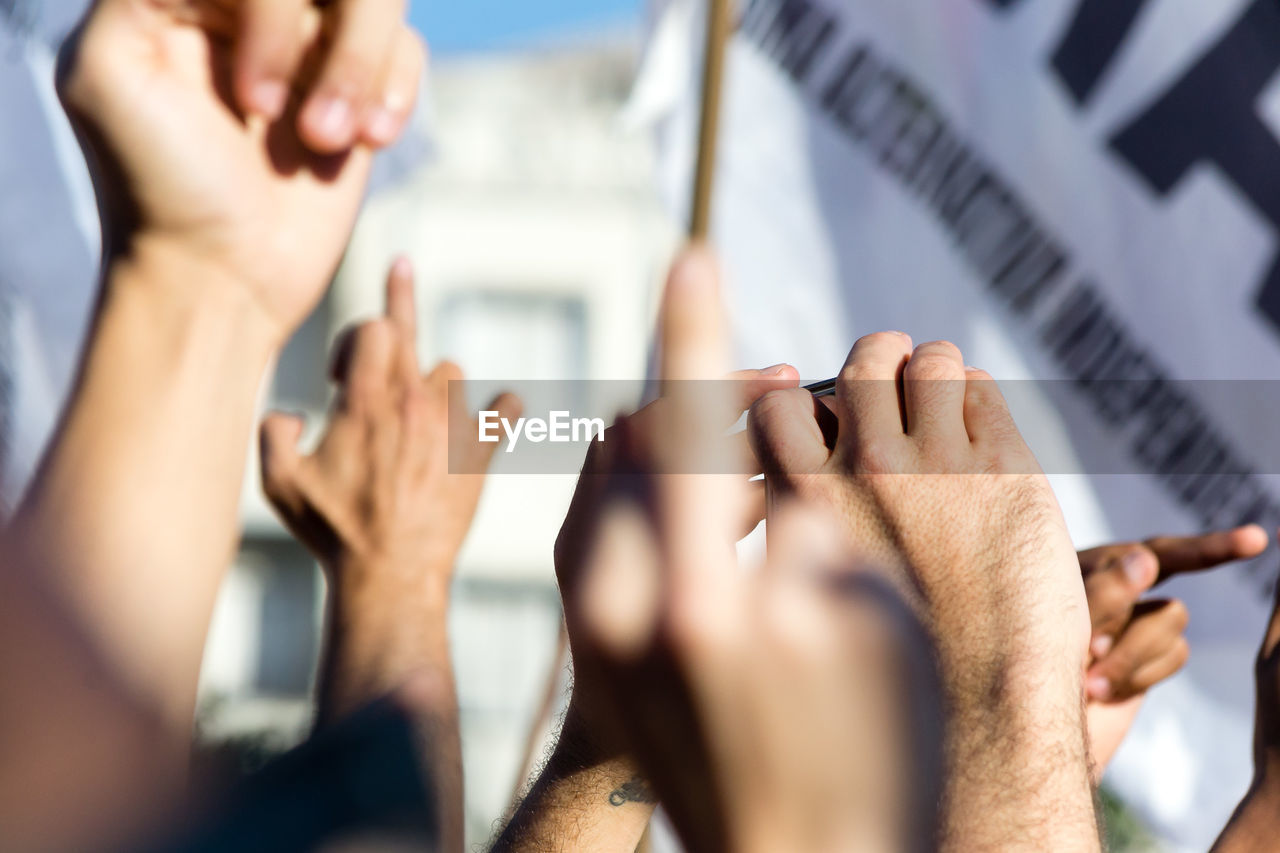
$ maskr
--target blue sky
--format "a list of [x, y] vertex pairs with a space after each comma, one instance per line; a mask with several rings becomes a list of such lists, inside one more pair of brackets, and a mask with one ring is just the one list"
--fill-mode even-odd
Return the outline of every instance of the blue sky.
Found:
[[639, 19], [645, 0], [412, 0], [411, 20], [425, 35], [434, 53], [454, 53], [490, 49], [556, 35], [612, 26]]

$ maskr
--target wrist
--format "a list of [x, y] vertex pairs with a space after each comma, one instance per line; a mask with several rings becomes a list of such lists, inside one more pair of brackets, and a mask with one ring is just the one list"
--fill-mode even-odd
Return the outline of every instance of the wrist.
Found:
[[443, 625], [450, 604], [453, 573], [453, 565], [437, 561], [421, 561], [370, 557], [346, 554], [321, 562], [329, 589], [331, 607], [335, 616], [348, 620], [363, 621], [367, 618], [382, 621], [405, 617], [420, 619], [427, 618]]
[[1056, 711], [1067, 711], [1070, 718], [1078, 715], [1083, 701], [1083, 667], [1068, 665], [1070, 658], [1062, 654], [1057, 661], [1039, 652], [1022, 655], [1001, 653], [993, 658], [983, 656], [940, 652], [940, 658], [944, 681], [952, 703], [958, 710], [1032, 718]]
[[104, 304], [122, 300], [143, 301], [166, 313], [166, 317], [182, 325], [195, 324], [211, 328], [221, 325], [232, 330], [240, 351], [264, 361], [282, 347], [292, 330], [285, 330], [267, 314], [254, 296], [250, 285], [223, 265], [180, 240], [157, 235], [139, 234], [104, 259]]
[[433, 680], [447, 688], [438, 692], [445, 698], [444, 704], [456, 714], [446, 606], [432, 606], [395, 596], [363, 600], [340, 594], [331, 596], [327, 650], [323, 655], [320, 685], [320, 718], [323, 723], [339, 718], [389, 694], [413, 678]]

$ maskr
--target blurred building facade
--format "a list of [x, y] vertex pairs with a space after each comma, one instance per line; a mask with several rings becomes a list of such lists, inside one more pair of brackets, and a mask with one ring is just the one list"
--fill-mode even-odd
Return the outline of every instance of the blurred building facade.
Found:
[[[328, 345], [342, 326], [380, 312], [384, 274], [395, 254], [408, 254], [417, 269], [420, 353], [425, 367], [444, 357], [456, 360], [471, 379], [640, 379], [646, 372], [647, 350], [660, 278], [678, 237], [657, 197], [650, 138], [625, 131], [618, 120], [634, 74], [635, 47], [625, 39], [596, 39], [572, 45], [438, 61], [429, 78], [430, 107], [418, 119], [429, 123], [435, 149], [424, 168], [370, 200], [330, 296], [283, 353], [270, 393], [272, 405], [307, 412], [311, 438], [322, 429], [329, 390], [325, 378]], [[573, 476], [502, 475], [500, 466], [487, 487], [476, 524], [459, 562], [451, 624], [461, 700], [470, 842], [485, 840], [523, 779], [523, 765], [550, 679], [559, 671], [557, 644], [561, 615], [551, 562], [552, 546], [573, 489]], [[306, 732], [311, 716], [310, 694], [324, 611], [324, 586], [313, 563], [279, 526], [261, 496], [254, 459], [243, 497], [247, 536], [219, 601], [202, 677], [201, 729], [213, 741], [243, 738], [282, 748]]]

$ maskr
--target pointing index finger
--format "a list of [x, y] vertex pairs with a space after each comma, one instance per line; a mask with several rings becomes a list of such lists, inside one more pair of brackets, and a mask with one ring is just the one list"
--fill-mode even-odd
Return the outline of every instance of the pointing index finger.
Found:
[[1256, 557], [1266, 549], [1269, 539], [1264, 529], [1254, 523], [1233, 529], [1217, 531], [1191, 537], [1158, 537], [1147, 540], [1145, 544], [1155, 553], [1160, 565], [1160, 582], [1180, 574], [1207, 570], [1227, 563]]

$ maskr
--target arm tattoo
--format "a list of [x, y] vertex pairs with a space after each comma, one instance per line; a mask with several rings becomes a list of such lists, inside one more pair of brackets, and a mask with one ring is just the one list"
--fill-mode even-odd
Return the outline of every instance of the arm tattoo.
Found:
[[657, 802], [656, 798], [647, 783], [640, 776], [635, 776], [610, 793], [608, 799], [610, 804], [616, 808], [630, 802], [648, 804], [652, 804]]

